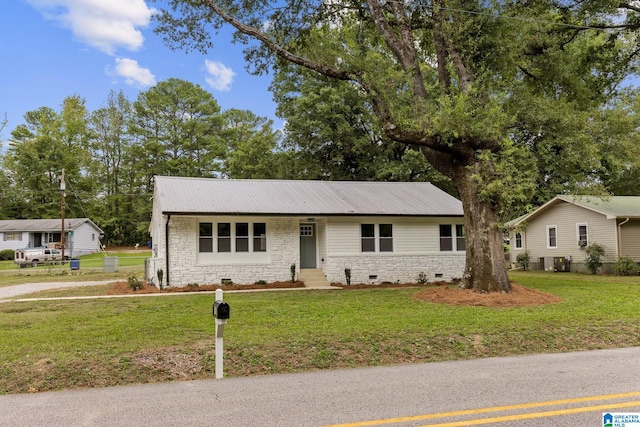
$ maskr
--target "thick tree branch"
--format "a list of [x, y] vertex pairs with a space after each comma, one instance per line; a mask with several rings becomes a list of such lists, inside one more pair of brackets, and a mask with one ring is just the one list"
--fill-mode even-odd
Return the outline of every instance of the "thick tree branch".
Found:
[[216, 14], [240, 32], [256, 39], [263, 43], [266, 47], [279, 57], [287, 61], [317, 72], [328, 77], [340, 80], [354, 80], [354, 76], [350, 73], [328, 65], [310, 60], [295, 54], [284, 48], [270, 38], [263, 32], [253, 27], [244, 24], [228, 14], [213, 0], [203, 0], [203, 4], [210, 8]]

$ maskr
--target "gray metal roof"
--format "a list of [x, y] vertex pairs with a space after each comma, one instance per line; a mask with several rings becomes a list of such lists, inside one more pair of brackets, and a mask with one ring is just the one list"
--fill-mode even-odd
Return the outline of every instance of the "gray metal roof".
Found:
[[462, 203], [452, 196], [429, 183], [419, 182], [367, 182], [333, 181], [241, 180], [155, 176], [155, 202], [160, 203], [161, 212], [171, 214], [289, 215], [379, 215], [416, 216], [463, 216]]
[[[0, 232], [10, 231], [11, 232], [15, 231], [30, 232], [60, 232], [62, 227], [61, 218], [56, 219], [29, 219], [7, 220], [0, 220]], [[102, 230], [88, 218], [65, 218], [65, 229], [72, 230], [87, 222], [94, 226], [98, 231], [102, 233]]]

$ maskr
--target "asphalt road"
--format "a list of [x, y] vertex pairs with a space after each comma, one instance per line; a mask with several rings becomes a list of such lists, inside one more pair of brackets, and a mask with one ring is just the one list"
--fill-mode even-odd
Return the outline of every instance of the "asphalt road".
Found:
[[378, 425], [394, 426], [459, 425], [544, 426], [602, 426], [603, 413], [640, 412], [640, 347], [572, 353], [495, 358], [424, 364], [222, 379], [30, 394], [0, 396], [0, 426], [270, 426], [323, 426], [341, 424], [348, 427]]

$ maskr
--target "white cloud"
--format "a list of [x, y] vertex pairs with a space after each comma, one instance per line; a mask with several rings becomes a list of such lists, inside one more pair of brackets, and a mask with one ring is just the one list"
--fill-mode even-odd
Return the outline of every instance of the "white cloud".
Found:
[[221, 91], [229, 91], [234, 77], [236, 74], [222, 63], [209, 60], [205, 60], [205, 67], [207, 74], [205, 78], [206, 83], [214, 89]]
[[128, 50], [137, 50], [143, 45], [143, 37], [138, 28], [145, 27], [149, 24], [151, 17], [155, 10], [147, 6], [144, 0], [27, 0], [41, 12], [45, 18], [60, 22], [65, 28], [69, 28], [79, 40], [108, 54], [113, 55], [117, 47], [122, 47]]
[[126, 83], [130, 85], [142, 87], [148, 87], [155, 84], [155, 76], [151, 73], [149, 69], [139, 66], [138, 62], [132, 59], [126, 58], [115, 58], [115, 69], [109, 72], [109, 74], [119, 77], [123, 77]]

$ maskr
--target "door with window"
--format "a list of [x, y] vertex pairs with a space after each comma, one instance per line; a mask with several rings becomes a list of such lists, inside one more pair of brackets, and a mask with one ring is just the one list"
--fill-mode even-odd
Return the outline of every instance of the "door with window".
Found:
[[316, 268], [316, 238], [315, 234], [316, 228], [315, 224], [300, 224], [300, 268]]

